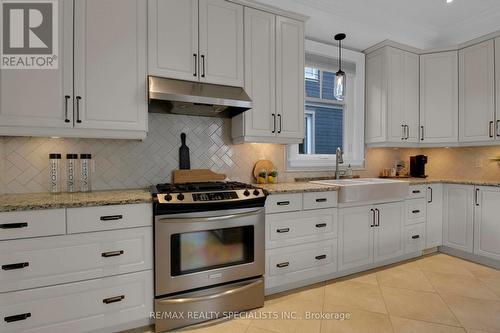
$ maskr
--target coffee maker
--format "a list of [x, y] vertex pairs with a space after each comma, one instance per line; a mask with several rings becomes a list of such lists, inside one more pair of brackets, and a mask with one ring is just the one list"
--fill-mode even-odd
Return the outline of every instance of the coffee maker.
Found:
[[410, 156], [410, 176], [418, 178], [426, 178], [427, 176], [425, 173], [425, 165], [428, 161], [427, 156], [423, 155], [418, 155], [414, 156]]

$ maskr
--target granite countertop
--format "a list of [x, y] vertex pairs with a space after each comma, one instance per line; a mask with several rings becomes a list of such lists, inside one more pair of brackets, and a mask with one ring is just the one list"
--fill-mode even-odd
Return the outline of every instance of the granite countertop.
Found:
[[262, 188], [266, 190], [271, 194], [288, 193], [316, 192], [327, 191], [337, 191], [341, 188], [337, 186], [324, 185], [305, 182], [287, 182], [289, 183], [267, 184], [253, 184], [256, 186]]
[[407, 181], [412, 185], [418, 185], [438, 183], [455, 184], [469, 185], [482, 186], [500, 186], [500, 181], [479, 180], [463, 179], [444, 179], [422, 178], [408, 178]]
[[148, 189], [131, 189], [129, 190], [120, 190], [96, 191], [85, 193], [78, 192], [76, 193], [62, 193], [58, 194], [44, 193], [10, 194], [4, 194], [0, 195], [0, 212], [24, 211], [29, 210], [84, 207], [124, 204], [145, 203], [152, 202], [152, 196]]

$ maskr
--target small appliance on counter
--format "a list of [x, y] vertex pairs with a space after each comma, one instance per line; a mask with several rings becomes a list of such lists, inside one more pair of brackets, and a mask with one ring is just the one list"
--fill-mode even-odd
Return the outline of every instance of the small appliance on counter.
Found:
[[425, 163], [426, 165], [428, 160], [427, 156], [423, 155], [418, 155], [414, 156], [410, 156], [410, 174], [412, 177], [419, 178], [426, 178], [427, 176], [425, 173]]

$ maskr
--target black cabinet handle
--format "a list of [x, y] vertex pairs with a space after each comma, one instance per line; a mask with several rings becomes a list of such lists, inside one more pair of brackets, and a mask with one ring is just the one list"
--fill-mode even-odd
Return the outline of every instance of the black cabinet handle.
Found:
[[317, 260], [321, 260], [326, 259], [326, 255], [319, 255], [314, 258]]
[[202, 65], [202, 72], [201, 77], [204, 78], [205, 76], [205, 55], [201, 55]]
[[432, 187], [428, 187], [428, 188], [430, 192], [430, 198], [428, 202], [428, 203], [432, 203], [433, 201], [433, 189]]
[[14, 223], [0, 224], [0, 229], [18, 229], [28, 227], [28, 223], [24, 222], [20, 222], [22, 223]]
[[376, 213], [377, 218], [376, 221], [377, 221], [375, 226], [378, 227], [380, 226], [380, 213], [379, 209], [373, 209], [375, 210], [377, 214]]
[[123, 250], [118, 250], [120, 251], [116, 251], [104, 252], [102, 253], [102, 257], [112, 257], [119, 256], [125, 253], [124, 252]]
[[500, 137], [500, 120], [497, 120], [496, 123], [496, 136], [499, 137]]
[[80, 96], [76, 96], [76, 108], [77, 118], [76, 122], [78, 123], [82, 123], [81, 119], [80, 118], [80, 100], [83, 98]]
[[280, 114], [278, 114], [279, 122], [279, 128], [278, 133], [281, 133], [282, 131], [282, 115]]
[[416, 239], [420, 238], [420, 235], [414, 235], [413, 234], [412, 239]]
[[276, 266], [276, 267], [281, 268], [287, 267], [289, 266], [289, 262], [285, 262], [281, 263], [278, 263]]
[[64, 100], [65, 106], [64, 105], [65, 109], [65, 122], [67, 123], [71, 122], [70, 121], [68, 117], [68, 100], [72, 97], [68, 95], [66, 95], [64, 96], [65, 102]]
[[371, 223], [370, 227], [375, 227], [376, 225], [375, 221], [376, 219], [376, 215], [374, 214], [376, 214], [374, 209], [370, 209], [370, 210], [372, 213], [372, 225]]
[[5, 271], [13, 270], [22, 269], [29, 266], [29, 262], [24, 262], [22, 263], [18, 263], [12, 264], [2, 265], [2, 270], [7, 270]]
[[277, 229], [276, 232], [279, 233], [286, 233], [290, 231], [290, 228], [283, 228], [281, 229]]
[[197, 77], [198, 73], [197, 75], [197, 67], [198, 63], [197, 58], [197, 54], [195, 53], [193, 54], [194, 60], [194, 71], [193, 76], [196, 77]]
[[481, 191], [477, 188], [476, 187], [475, 194], [475, 204], [476, 206], [480, 206], [479, 201], [479, 191]]
[[489, 137], [492, 138], [494, 137], [493, 130], [494, 132], [494, 123], [495, 122], [491, 121], [489, 123]]
[[4, 317], [4, 321], [8, 323], [10, 323], [25, 320], [30, 317], [31, 317], [31, 313], [23, 313], [25, 314], [21, 314], [10, 316]]
[[412, 193], [414, 194], [418, 194], [422, 192], [419, 190], [413, 190]]
[[420, 210], [413, 210], [412, 212], [413, 214], [417, 214], [420, 213]]
[[318, 228], [323, 228], [327, 226], [327, 224], [325, 223], [320, 223], [315, 225], [317, 229]]
[[319, 198], [315, 200], [315, 201], [319, 203], [326, 202], [327, 202], [327, 199], [325, 198]]
[[123, 215], [112, 215], [108, 216], [101, 216], [100, 219], [102, 221], [106, 221], [119, 220], [123, 218]]
[[283, 201], [281, 202], [277, 202], [277, 205], [280, 206], [286, 206], [290, 204], [290, 201]]
[[112, 297], [104, 299], [103, 298], [103, 303], [108, 304], [114, 303], [122, 301], [125, 297], [125, 295], [119, 295], [121, 296]]
[[424, 126], [421, 126], [421, 139], [419, 140], [424, 141], [424, 133], [425, 135], [424, 130]]
[[273, 119], [273, 128], [272, 133], [275, 133], [276, 131], [276, 114], [273, 113], [272, 115]]
[[401, 126], [402, 128], [402, 135], [401, 140], [404, 140], [405, 138], [405, 125], [402, 124]]

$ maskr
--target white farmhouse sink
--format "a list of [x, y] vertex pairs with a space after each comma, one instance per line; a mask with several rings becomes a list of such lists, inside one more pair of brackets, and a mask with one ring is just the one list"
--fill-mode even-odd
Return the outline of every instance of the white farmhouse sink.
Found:
[[326, 185], [332, 185], [340, 187], [338, 198], [338, 203], [371, 202], [382, 202], [399, 201], [403, 200], [407, 197], [409, 184], [408, 182], [399, 180], [374, 178], [361, 178], [357, 179], [348, 179], [311, 181], [311, 183]]

